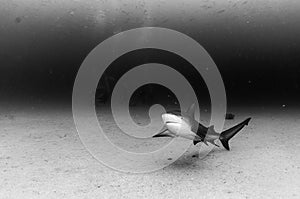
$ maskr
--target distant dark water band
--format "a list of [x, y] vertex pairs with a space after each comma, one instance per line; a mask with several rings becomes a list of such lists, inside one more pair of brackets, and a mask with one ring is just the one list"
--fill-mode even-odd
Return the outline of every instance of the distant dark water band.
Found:
[[143, 49], [140, 49], [128, 52], [114, 60], [105, 71], [100, 79], [99, 84], [105, 84], [105, 77], [112, 77], [113, 81], [108, 81], [110, 85], [109, 89], [112, 91], [114, 87], [118, 80], [123, 75], [128, 71], [139, 65], [150, 63], [158, 63], [163, 64], [172, 68], [176, 70], [184, 76], [194, 89], [199, 102], [201, 101], [209, 104], [210, 102], [209, 93], [206, 85], [200, 73], [185, 59], [183, 57], [172, 52], [160, 49], [147, 48]]

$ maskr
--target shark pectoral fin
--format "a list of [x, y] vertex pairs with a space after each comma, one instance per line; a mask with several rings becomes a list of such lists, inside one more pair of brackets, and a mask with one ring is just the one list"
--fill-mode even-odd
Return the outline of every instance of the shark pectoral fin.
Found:
[[218, 147], [220, 147], [220, 146], [213, 142], [213, 146], [214, 145]]
[[215, 139], [214, 141], [209, 141], [211, 140], [207, 141], [213, 145], [218, 146], [216, 147], [221, 147], [215, 143]]
[[152, 138], [159, 137], [174, 137], [169, 133], [168, 129], [163, 129], [162, 131], [157, 134], [151, 137], [154, 137]]
[[193, 144], [196, 145], [200, 142], [202, 141], [195, 140], [194, 139]]
[[200, 142], [202, 142], [202, 138], [198, 135], [196, 135], [193, 141], [194, 146], [195, 145], [199, 143]]

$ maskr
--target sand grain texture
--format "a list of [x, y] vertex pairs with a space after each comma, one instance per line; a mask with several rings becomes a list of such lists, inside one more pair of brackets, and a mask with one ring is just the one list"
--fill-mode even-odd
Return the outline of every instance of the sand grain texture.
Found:
[[300, 116], [299, 111], [291, 110], [270, 111], [251, 108], [251, 112], [236, 110], [236, 119], [227, 121], [226, 128], [250, 115], [253, 119], [248, 126], [236, 137], [231, 142], [232, 151], [228, 152], [222, 148], [213, 150], [210, 154], [203, 159], [196, 158], [197, 148], [193, 147], [182, 157], [170, 166], [156, 172], [141, 174], [129, 174], [117, 172], [101, 164], [89, 154], [80, 141], [76, 131], [70, 110], [66, 109], [44, 108], [46, 109], [15, 111], [8, 110], [1, 113], [0, 118], [0, 171], [1, 175], [0, 182], [0, 198], [6, 199], [21, 198], [85, 198], [89, 199], [96, 198], [200, 198], [251, 198], [300, 198], [299, 190], [300, 184]]

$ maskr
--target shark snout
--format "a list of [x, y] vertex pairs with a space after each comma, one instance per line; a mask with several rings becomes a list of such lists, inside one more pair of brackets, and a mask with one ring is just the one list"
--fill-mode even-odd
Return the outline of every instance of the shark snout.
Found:
[[176, 123], [180, 123], [178, 124], [182, 123], [182, 119], [179, 117], [175, 115], [166, 113], [164, 114], [162, 114], [162, 119], [164, 124]]
[[[167, 114], [167, 113], [162, 115], [162, 119], [164, 123], [165, 127], [167, 127], [167, 129], [175, 135], [178, 136], [189, 137], [188, 139], [190, 139], [190, 133], [191, 128], [189, 124], [186, 122], [182, 116], [172, 115], [174, 114]], [[194, 137], [194, 135], [191, 136]]]

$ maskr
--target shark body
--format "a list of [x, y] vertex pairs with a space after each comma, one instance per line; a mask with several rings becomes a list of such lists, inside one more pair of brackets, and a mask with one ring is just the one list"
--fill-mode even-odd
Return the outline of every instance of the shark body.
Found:
[[236, 125], [231, 128], [226, 130], [221, 133], [217, 133], [214, 129], [214, 126], [206, 127], [195, 120], [195, 105], [193, 104], [185, 113], [181, 113], [181, 111], [175, 111], [169, 112], [162, 114], [162, 118], [165, 128], [160, 132], [152, 137], [182, 137], [188, 139], [193, 140], [193, 144], [195, 145], [200, 142], [204, 142], [207, 146], [209, 142], [214, 145], [219, 147], [215, 142], [216, 140], [220, 140], [225, 149], [230, 150], [228, 141], [241, 130], [244, 126], [248, 124], [251, 118], [248, 118], [242, 122]]

